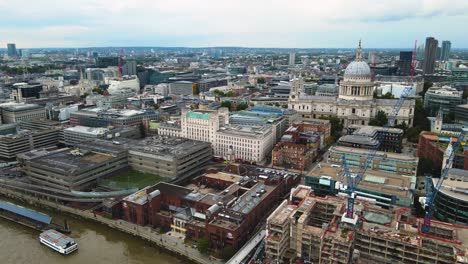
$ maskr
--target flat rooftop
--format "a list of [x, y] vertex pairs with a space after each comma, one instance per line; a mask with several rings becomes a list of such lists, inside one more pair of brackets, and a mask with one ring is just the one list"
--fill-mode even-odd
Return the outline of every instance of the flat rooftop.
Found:
[[[413, 185], [413, 181], [412, 177], [385, 173], [383, 172], [368, 169], [365, 174], [359, 185], [359, 189], [363, 189], [393, 195], [408, 197], [411, 195], [411, 190]], [[331, 177], [335, 181], [339, 181], [346, 185], [347, 180], [344, 175], [341, 167], [331, 167], [332, 164], [324, 163], [320, 163], [320, 166], [317, 166], [307, 175], [315, 178], [319, 178], [323, 176]], [[350, 173], [358, 173], [357, 169], [350, 168]]]
[[64, 129], [64, 132], [71, 132], [84, 134], [91, 135], [95, 136], [102, 135], [106, 132], [110, 130], [109, 129], [100, 127], [93, 127], [79, 126], [75, 126], [73, 127], [72, 127]]
[[297, 208], [297, 206], [296, 205], [292, 205], [284, 204], [284, 205], [280, 207], [271, 215], [270, 214], [269, 223], [272, 224], [273, 224], [282, 226], [290, 216], [294, 213]]
[[66, 149], [62, 149], [50, 151], [44, 150], [27, 152], [27, 153], [20, 154], [21, 158], [27, 157], [35, 163], [40, 165], [44, 167], [48, 167], [54, 171], [62, 171], [65, 175], [69, 175], [76, 174], [76, 172], [92, 169], [109, 160], [112, 158], [111, 156], [99, 153], [90, 152], [82, 155], [77, 152], [74, 155], [72, 149], [64, 148]]
[[17, 103], [15, 104], [9, 104], [2, 106], [0, 106], [3, 110], [14, 112], [26, 111], [31, 110], [39, 109], [43, 109], [45, 108], [36, 104], [31, 104]]
[[[380, 158], [381, 157], [387, 157], [388, 159], [392, 159], [406, 161], [417, 162], [419, 158], [412, 156], [410, 156], [405, 154], [393, 153], [389, 152], [377, 151], [376, 153], [376, 157]], [[331, 155], [334, 152], [348, 153], [352, 154], [363, 155], [368, 155], [370, 152], [370, 150], [366, 149], [353, 148], [349, 147], [341, 146], [332, 146], [329, 151]]]
[[[442, 186], [440, 189], [440, 192], [444, 193], [444, 194], [463, 201], [468, 202], [468, 170], [455, 169], [453, 168], [449, 170], [447, 178], [443, 181]], [[434, 186], [435, 186], [439, 178], [432, 178]]]
[[217, 172], [215, 173], [207, 173], [203, 175], [204, 177], [213, 179], [225, 181], [234, 183], [239, 181], [244, 177], [228, 173], [221, 172]]
[[262, 137], [266, 135], [272, 131], [271, 126], [265, 126], [267, 125], [261, 126], [247, 125], [241, 124], [243, 125], [228, 125], [220, 128], [219, 132], [217, 133], [223, 134], [248, 137], [257, 138]]
[[138, 140], [129, 140], [126, 144], [130, 151], [135, 151], [147, 153], [160, 156], [165, 159], [176, 158], [180, 156], [184, 156], [202, 149], [210, 148], [211, 144], [207, 142], [200, 141], [177, 137], [176, 137], [158, 135]]

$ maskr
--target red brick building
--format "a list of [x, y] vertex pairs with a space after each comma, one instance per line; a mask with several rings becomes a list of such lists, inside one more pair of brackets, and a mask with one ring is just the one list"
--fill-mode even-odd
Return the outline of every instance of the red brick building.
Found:
[[235, 249], [240, 248], [252, 235], [256, 226], [262, 221], [289, 191], [292, 187], [298, 184], [300, 180], [300, 175], [287, 172], [251, 167], [248, 171], [247, 176], [242, 176], [229, 173], [211, 171], [195, 179], [186, 186], [180, 186], [168, 183], [160, 183], [142, 190], [123, 199], [122, 206], [124, 220], [141, 225], [149, 225], [154, 227], [181, 233], [187, 237], [196, 240], [203, 237], [209, 239], [213, 248], [221, 249], [227, 246], [231, 246]]
[[[447, 148], [449, 142], [456, 142], [457, 138], [456, 136], [443, 135], [430, 132], [422, 132], [419, 137], [418, 148], [418, 157], [423, 158], [430, 159], [433, 163], [435, 168], [441, 168], [444, 155]], [[459, 151], [459, 150], [456, 155], [453, 165], [454, 168], [468, 170], [468, 150]]]
[[325, 147], [327, 140], [330, 136], [331, 123], [327, 120], [314, 120], [300, 123], [295, 123], [287, 129], [280, 141], [277, 143], [272, 152], [272, 162], [273, 166], [278, 166], [303, 171], [310, 165], [317, 156], [319, 150]]

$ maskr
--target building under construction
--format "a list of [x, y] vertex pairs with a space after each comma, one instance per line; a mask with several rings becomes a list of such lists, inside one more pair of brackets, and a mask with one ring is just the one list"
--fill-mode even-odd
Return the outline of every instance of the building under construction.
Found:
[[431, 231], [427, 234], [420, 232], [424, 220], [412, 217], [409, 209], [395, 206], [389, 209], [384, 209], [364, 201], [355, 202], [355, 213], [359, 216], [356, 224], [349, 223], [344, 216], [346, 209], [346, 199], [339, 197], [315, 197], [310, 187], [300, 186], [291, 191], [290, 199], [283, 202], [267, 219], [266, 256], [266, 263], [288, 263], [299, 260], [305, 263], [345, 263], [438, 263], [442, 264], [457, 263], [468, 263], [468, 227], [433, 221], [431, 225]]

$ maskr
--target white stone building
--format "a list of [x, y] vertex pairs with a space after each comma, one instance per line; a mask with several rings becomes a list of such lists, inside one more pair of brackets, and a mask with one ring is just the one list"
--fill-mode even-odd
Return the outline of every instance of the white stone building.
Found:
[[[368, 64], [362, 58], [362, 52], [360, 42], [355, 60], [347, 66], [344, 74], [344, 78], [340, 85], [339, 93], [338, 97], [314, 96], [306, 95], [304, 91], [304, 82], [302, 78], [296, 78], [291, 81], [292, 85], [288, 103], [289, 108], [295, 110], [305, 118], [317, 118], [321, 116], [335, 116], [339, 118], [345, 126], [354, 124], [363, 125], [368, 125], [369, 121], [381, 110], [390, 115], [397, 101], [392, 99], [374, 99], [373, 96], [375, 86], [371, 78], [371, 70]], [[405, 122], [411, 127], [413, 123], [415, 100], [406, 100], [397, 115], [396, 120], [396, 125]]]
[[157, 133], [161, 135], [176, 136], [213, 143], [214, 155], [223, 157], [229, 160], [242, 159], [242, 160], [260, 162], [270, 155], [272, 149], [274, 144], [274, 137], [271, 126], [231, 124], [229, 124], [229, 112], [227, 108], [221, 108], [217, 110], [200, 110], [192, 111], [185, 109], [182, 110], [180, 123], [171, 122], [161, 123]]

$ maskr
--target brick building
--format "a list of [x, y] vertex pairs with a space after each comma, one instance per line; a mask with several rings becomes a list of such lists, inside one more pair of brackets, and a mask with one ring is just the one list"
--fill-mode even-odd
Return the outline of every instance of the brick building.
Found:
[[[440, 171], [442, 164], [443, 159], [449, 142], [455, 143], [457, 139], [456, 134], [451, 135], [447, 134], [428, 132], [422, 132], [419, 137], [418, 148], [418, 157], [427, 159], [432, 161], [433, 165], [436, 170]], [[453, 164], [453, 168], [468, 170], [468, 149], [464, 148], [463, 150], [460, 150], [456, 153]]]
[[330, 135], [330, 131], [331, 125], [328, 120], [313, 120], [313, 121], [298, 123], [294, 123], [291, 127], [287, 129], [281, 140], [277, 143], [272, 152], [272, 162], [273, 166], [279, 166], [302, 171], [306, 169], [317, 156], [318, 151], [324, 147], [328, 138]]
[[212, 247], [218, 249], [228, 246], [238, 249], [249, 239], [255, 228], [271, 211], [272, 205], [278, 204], [282, 197], [288, 193], [290, 189], [298, 183], [301, 177], [297, 174], [268, 169], [268, 170], [252, 167], [248, 167], [246, 176], [212, 170], [196, 178], [186, 186], [180, 186], [168, 183], [160, 183], [137, 192], [123, 199], [122, 204], [124, 220], [141, 225], [148, 225], [179, 233], [191, 239], [197, 240], [203, 237], [209, 239]]

